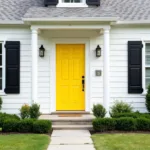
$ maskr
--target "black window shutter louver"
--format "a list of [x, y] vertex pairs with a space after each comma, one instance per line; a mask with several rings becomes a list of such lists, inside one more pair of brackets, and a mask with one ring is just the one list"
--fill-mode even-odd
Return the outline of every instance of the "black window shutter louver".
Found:
[[57, 5], [58, 4], [58, 0], [44, 0], [44, 4], [47, 8], [48, 5]]
[[6, 41], [5, 47], [6, 49], [6, 76], [5, 83], [6, 81], [5, 89], [5, 93], [10, 94], [19, 94], [20, 92], [20, 42], [18, 41]]
[[100, 6], [100, 0], [86, 0], [87, 5], [91, 5]]
[[143, 92], [142, 85], [142, 50], [143, 46], [142, 41], [128, 41], [128, 93], [134, 93], [132, 94], [141, 93]]

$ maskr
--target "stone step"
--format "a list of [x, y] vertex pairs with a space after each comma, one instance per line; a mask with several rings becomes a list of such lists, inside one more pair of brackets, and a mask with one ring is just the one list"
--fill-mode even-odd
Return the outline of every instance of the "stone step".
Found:
[[80, 111], [68, 111], [70, 112], [66, 111], [55, 111], [57, 112], [52, 112], [51, 115], [55, 115], [64, 114], [69, 114], [67, 113], [72, 114], [90, 114], [90, 112]]
[[52, 125], [92, 125], [92, 120], [52, 120]]
[[92, 125], [52, 125], [53, 130], [93, 130], [93, 129]]

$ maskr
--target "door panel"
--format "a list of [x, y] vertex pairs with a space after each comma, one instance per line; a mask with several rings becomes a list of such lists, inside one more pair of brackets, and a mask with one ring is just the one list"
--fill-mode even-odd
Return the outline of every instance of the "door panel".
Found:
[[82, 90], [82, 76], [86, 75], [85, 74], [85, 45], [83, 44], [57, 44], [56, 47], [56, 110], [62, 110], [66, 111], [76, 110], [85, 110], [84, 90], [83, 92]]

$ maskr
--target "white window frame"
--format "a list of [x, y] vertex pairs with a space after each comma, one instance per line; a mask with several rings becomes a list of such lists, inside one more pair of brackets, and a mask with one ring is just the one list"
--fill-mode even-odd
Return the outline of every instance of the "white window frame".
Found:
[[64, 3], [63, 0], [59, 0], [59, 1], [56, 7], [88, 7], [87, 3], [86, 5], [86, 0], [82, 0], [82, 2], [80, 3]]
[[0, 41], [1, 44], [2, 42], [2, 68], [1, 66], [2, 70], [2, 90], [0, 90], [0, 95], [7, 95], [4, 93], [5, 85], [5, 59], [6, 55], [4, 46], [5, 44], [5, 42], [4, 41]]

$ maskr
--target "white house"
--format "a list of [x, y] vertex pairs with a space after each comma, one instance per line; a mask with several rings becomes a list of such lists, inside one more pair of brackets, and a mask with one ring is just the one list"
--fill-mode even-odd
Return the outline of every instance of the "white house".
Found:
[[[26, 103], [30, 105], [34, 102], [40, 104], [42, 114], [49, 114], [58, 111], [80, 111], [91, 112], [92, 104], [100, 103], [104, 105], [108, 113], [110, 107], [115, 100], [121, 100], [131, 104], [134, 108], [134, 110], [138, 110], [146, 113], [145, 100], [146, 87], [150, 82], [150, 0], [58, 0], [0, 0], [0, 90], [0, 95], [3, 99], [3, 106], [2, 111], [9, 113], [18, 113], [21, 106]], [[39, 51], [41, 47], [41, 51], [45, 49], [44, 57], [41, 57], [43, 53]]]

